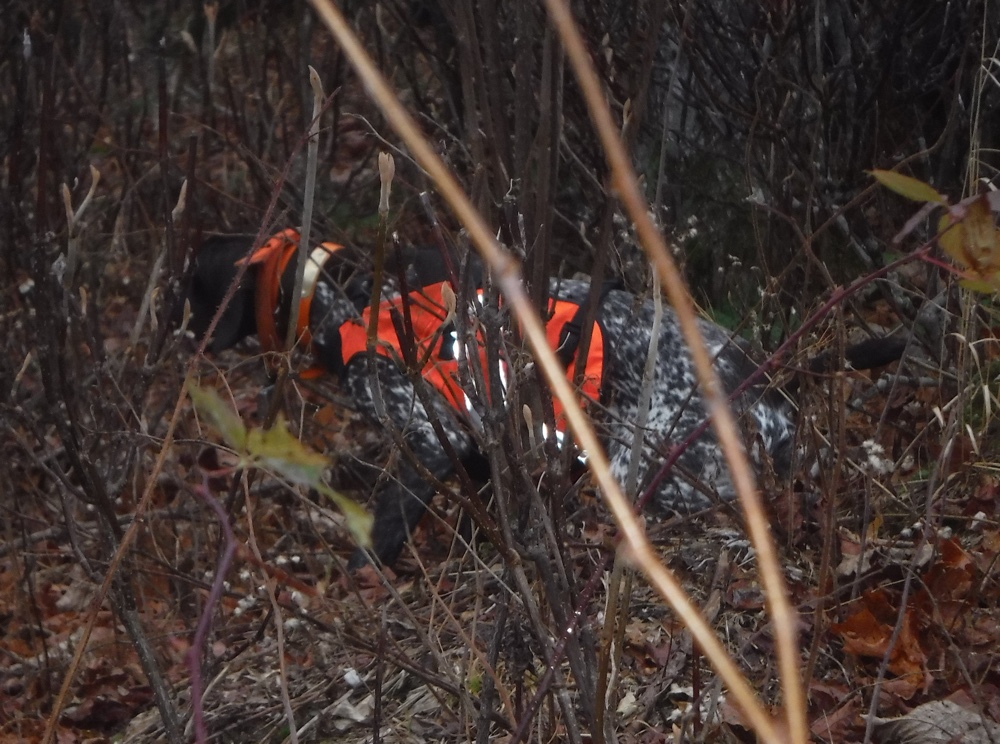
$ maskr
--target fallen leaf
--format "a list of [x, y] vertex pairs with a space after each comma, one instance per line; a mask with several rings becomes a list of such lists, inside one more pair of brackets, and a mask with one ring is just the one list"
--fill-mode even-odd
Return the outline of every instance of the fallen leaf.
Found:
[[875, 727], [879, 741], [888, 744], [946, 744], [950, 742], [961, 742], [965, 744], [991, 744], [1000, 738], [1000, 725], [985, 718], [975, 710], [964, 708], [947, 699], [923, 704], [898, 719], [875, 718]]
[[[857, 656], [883, 659], [889, 651], [896, 620], [894, 616], [898, 611], [888, 605], [887, 597], [884, 592], [877, 590], [865, 595], [860, 601], [861, 607], [843, 622], [831, 625], [831, 631], [842, 638], [845, 652]], [[892, 648], [889, 663], [889, 670], [900, 676], [915, 675], [924, 676], [928, 659], [919, 642], [915, 613], [908, 609], [904, 613], [901, 631]]]

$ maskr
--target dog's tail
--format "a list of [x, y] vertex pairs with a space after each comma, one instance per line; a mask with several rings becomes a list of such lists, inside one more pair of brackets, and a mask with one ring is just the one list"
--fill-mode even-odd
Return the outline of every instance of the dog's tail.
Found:
[[[885, 366], [902, 358], [909, 339], [895, 336], [880, 338], [870, 338], [846, 348], [844, 354], [846, 362], [855, 370], [866, 370]], [[809, 372], [818, 374], [832, 372], [840, 367], [831, 351], [826, 351], [813, 358], [808, 365]]]

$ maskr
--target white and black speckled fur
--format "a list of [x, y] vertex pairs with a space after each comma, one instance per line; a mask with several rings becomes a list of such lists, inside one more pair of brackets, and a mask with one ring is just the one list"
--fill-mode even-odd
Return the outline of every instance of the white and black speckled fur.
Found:
[[[633, 425], [637, 418], [644, 362], [651, 339], [654, 310], [652, 301], [637, 303], [633, 295], [612, 289], [598, 308], [598, 321], [604, 330], [607, 347], [615, 352], [607, 355], [602, 396], [607, 405], [602, 427], [613, 473], [623, 483], [631, 460]], [[707, 417], [698, 388], [693, 364], [673, 310], [666, 306], [661, 323], [654, 379], [644, 441], [647, 447], [639, 469], [639, 483], [644, 484], [650, 465], [657, 471], [665, 453], [674, 444], [684, 441]], [[710, 429], [686, 449], [676, 465], [695, 478], [669, 477], [656, 492], [653, 504], [664, 510], [687, 511], [704, 508], [712, 503], [711, 493], [726, 501], [735, 496], [722, 453]], [[751, 426], [743, 426], [749, 436], [758, 436], [769, 456], [778, 464], [785, 464], [795, 434], [788, 404], [779, 395], [755, 385], [732, 403], [739, 417], [749, 417]], [[726, 393], [731, 393], [756, 369], [743, 342], [715, 324], [702, 320], [699, 326]], [[590, 285], [580, 282], [553, 282], [553, 293], [576, 302], [585, 301]]]
[[[604, 332], [606, 347], [615, 351], [606, 355], [602, 389], [603, 413], [601, 427], [615, 477], [624, 482], [629, 464], [644, 363], [650, 341], [654, 309], [652, 302], [638, 303], [629, 292], [610, 290], [600, 305], [597, 318]], [[673, 311], [664, 307], [650, 410], [647, 421], [646, 447], [639, 471], [640, 483], [657, 468], [670, 444], [682, 441], [706, 418], [693, 367]], [[385, 413], [424, 466], [440, 480], [450, 475], [453, 467], [410, 380], [392, 361], [380, 356], [377, 360]], [[690, 477], [668, 476], [654, 497], [653, 506], [661, 510], [692, 511], [735, 496], [714, 434], [709, 430], [682, 454], [676, 465]], [[379, 497], [374, 533], [375, 554], [391, 564], [424, 511], [424, 505], [435, 493], [407, 462], [402, 462], [397, 483]], [[733, 405], [738, 412], [751, 414], [754, 430], [773, 460], [784, 462], [795, 432], [787, 406], [780, 396], [757, 387], [743, 394]], [[701, 329], [726, 391], [731, 393], [755, 369], [742, 344], [717, 325], [702, 320]], [[340, 325], [358, 312], [351, 302], [333, 297], [335, 292], [328, 284], [321, 295], [314, 296], [312, 313], [314, 349], [322, 362], [326, 347], [340, 351], [326, 339], [338, 336]], [[344, 371], [344, 381], [359, 410], [378, 420], [367, 359], [355, 359]], [[586, 281], [552, 280], [551, 296], [578, 304], [586, 302], [590, 286]], [[460, 458], [466, 457], [475, 443], [463, 425], [445, 426], [451, 446]], [[457, 412], [428, 385], [439, 421], [452, 423]]]
[[[644, 364], [653, 326], [653, 305], [622, 291], [610, 290], [599, 305], [597, 318], [603, 330], [607, 350], [602, 389], [601, 429], [615, 476], [623, 483], [628, 468]], [[655, 473], [671, 445], [682, 441], [706, 418], [692, 363], [672, 309], [664, 308], [640, 482]], [[476, 445], [465, 424], [456, 420], [457, 412], [429, 385], [420, 396], [407, 376], [393, 361], [378, 355], [376, 365], [384, 416], [396, 427], [420, 464], [441, 481], [453, 473], [453, 461], [434, 429], [422, 399], [432, 405], [455, 455], [464, 460]], [[368, 359], [360, 355], [344, 366], [340, 357], [339, 328], [347, 319], [358, 316], [358, 304], [331, 282], [321, 280], [313, 299], [310, 321], [315, 356], [324, 367], [339, 373], [356, 408], [378, 423], [384, 423], [373, 391]], [[652, 503], [659, 510], [687, 511], [707, 507], [716, 497], [726, 501], [734, 496], [728, 472], [711, 429], [684, 452], [677, 463], [681, 474], [673, 473], [659, 486]], [[406, 458], [401, 458], [396, 478], [378, 496], [373, 537], [375, 554], [384, 563], [393, 563], [435, 491]], [[752, 453], [760, 443], [776, 465], [786, 464], [795, 432], [788, 405], [781, 396], [755, 385], [733, 402], [747, 433]], [[742, 343], [716, 324], [701, 320], [701, 329], [726, 392], [733, 392], [755, 368]], [[552, 280], [551, 295], [578, 303], [586, 302], [590, 284], [580, 281]], [[229, 327], [238, 327], [243, 335], [253, 331], [254, 322], [246, 316], [251, 303], [243, 303], [239, 312], [222, 323], [217, 338]], [[229, 283], [225, 275], [208, 282], [203, 275], [198, 287], [218, 285], [217, 298], [197, 297], [200, 308], [217, 307]], [[201, 253], [226, 250], [218, 239], [212, 239]], [[231, 261], [206, 260], [214, 273]], [[196, 317], [191, 327], [203, 330], [208, 320]], [[251, 273], [240, 292], [250, 291], [254, 278]], [[226, 345], [239, 340], [229, 332]]]

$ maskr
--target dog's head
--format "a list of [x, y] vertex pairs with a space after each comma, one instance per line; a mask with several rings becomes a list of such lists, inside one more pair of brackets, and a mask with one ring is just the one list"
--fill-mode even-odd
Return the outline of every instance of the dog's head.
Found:
[[[255, 238], [249, 235], [211, 236], [201, 244], [195, 256], [195, 263], [190, 280], [185, 290], [184, 299], [190, 303], [189, 329], [200, 339], [204, 336], [239, 270], [239, 261], [246, 258]], [[255, 301], [256, 285], [256, 272], [251, 265], [245, 273], [243, 279], [217, 325], [209, 348], [214, 354], [234, 345], [246, 337], [256, 333]]]
[[[242, 266], [250, 257], [255, 238], [251, 235], [212, 236], [201, 244], [195, 255], [192, 271], [184, 292], [184, 299], [189, 303], [191, 314], [188, 327], [198, 339], [203, 338]], [[313, 317], [305, 319], [311, 326], [319, 315], [326, 330], [335, 329], [366, 306], [370, 295], [370, 275], [357, 269], [359, 258], [355, 250], [343, 248], [330, 253], [313, 285]], [[262, 268], [263, 262], [251, 261], [244, 271], [240, 282], [216, 326], [209, 350], [218, 353], [259, 332], [258, 323], [259, 282], [276, 280]], [[290, 310], [288, 299], [293, 293], [297, 261], [290, 260], [278, 279], [280, 285], [275, 294], [278, 306], [273, 309], [278, 332], [282, 337]]]

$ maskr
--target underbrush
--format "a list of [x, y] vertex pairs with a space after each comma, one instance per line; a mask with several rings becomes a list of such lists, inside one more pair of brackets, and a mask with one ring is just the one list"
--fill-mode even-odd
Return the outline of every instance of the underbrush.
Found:
[[[491, 477], [450, 481], [394, 570], [348, 572], [352, 524], [319, 487], [365, 504], [403, 456], [393, 436], [354, 415], [336, 379], [302, 380], [307, 361], [293, 356], [276, 386], [254, 343], [208, 359], [181, 333], [180, 289], [192, 250], [211, 232], [249, 232], [263, 238], [301, 220], [304, 200], [314, 199], [312, 234], [377, 251], [428, 243], [468, 254], [477, 234], [450, 210], [446, 191], [394, 125], [310, 8], [210, 3], [196, 11], [54, 5], [13, 8], [2, 83], [4, 329], [0, 546], [0, 741], [184, 741], [196, 735], [196, 709], [214, 741], [541, 740], [745, 741], [762, 729], [682, 610], [667, 603], [658, 576], [634, 570], [646, 558], [595, 480], [570, 453], [530, 442], [521, 418], [493, 409]], [[870, 741], [883, 719], [944, 698], [996, 721], [996, 678], [1000, 481], [996, 463], [997, 335], [992, 301], [958, 288], [924, 222], [892, 240], [911, 213], [854, 171], [848, 184], [822, 179], [796, 144], [847, 130], [836, 109], [843, 73], [826, 67], [831, 94], [807, 105], [780, 86], [802, 73], [790, 56], [758, 60], [759, 109], [748, 108], [754, 91], [731, 86], [712, 99], [713, 16], [720, 32], [756, 28], [736, 50], [765, 34], [807, 59], [793, 30], [812, 15], [794, 3], [785, 19], [751, 12], [690, 18], [702, 36], [684, 36], [686, 5], [639, 3], [629, 24], [609, 4], [591, 3], [578, 14], [621, 140], [648, 154], [667, 133], [662, 164], [645, 184], [657, 222], [680, 237], [678, 253], [713, 317], [752, 341], [761, 357], [785, 349], [765, 370], [798, 407], [795, 466], [788, 476], [763, 471], [759, 484], [778, 561], [762, 579], [761, 547], [740, 505], [724, 503], [697, 515], [644, 518], [643, 533], [750, 689], [760, 712], [791, 726], [791, 740]], [[393, 2], [349, 7], [352, 23], [494, 235], [518, 259], [534, 306], [549, 276], [584, 271], [597, 282], [616, 274], [647, 298], [663, 257], [619, 218], [629, 190], [600, 148], [555, 31], [541, 7]], [[325, 461], [313, 488], [246, 460], [183, 392], [193, 383], [214, 391], [250, 430], [267, 430], [280, 410], [295, 438]], [[873, 372], [816, 372], [810, 362], [824, 353], [838, 360], [851, 341], [894, 334], [910, 339], [902, 361]], [[896, 164], [916, 149], [896, 120], [881, 122], [898, 149], [881, 148], [856, 132], [864, 166]], [[311, 94], [306, 65], [323, 80], [316, 190], [308, 189]], [[380, 216], [376, 152], [396, 153], [392, 210]], [[683, 189], [701, 162], [727, 162], [726, 189]], [[963, 146], [936, 102], [927, 118], [951, 158]], [[678, 83], [644, 75], [641, 62], [668, 56], [684, 74]], [[890, 110], [905, 118], [923, 94], [907, 84]], [[698, 192], [716, 225], [692, 235]], [[526, 347], [514, 374], [537, 375], [542, 362]], [[777, 100], [794, 101], [804, 125], [791, 131]], [[974, 91], [986, 116], [997, 106], [988, 80]], [[740, 226], [731, 246], [711, 241], [720, 224]], [[781, 587], [793, 612], [776, 616], [773, 586]], [[990, 36], [966, 24], [956, 48]], [[922, 168], [947, 174], [936, 151], [923, 154]], [[941, 80], [957, 61], [950, 50], [929, 80]], [[795, 684], [808, 731], [796, 729]], [[723, 130], [713, 104], [732, 113]], [[925, 34], [923, 17], [902, 35]], [[989, 158], [968, 142], [969, 159]], [[961, 182], [935, 183], [957, 195]]]

